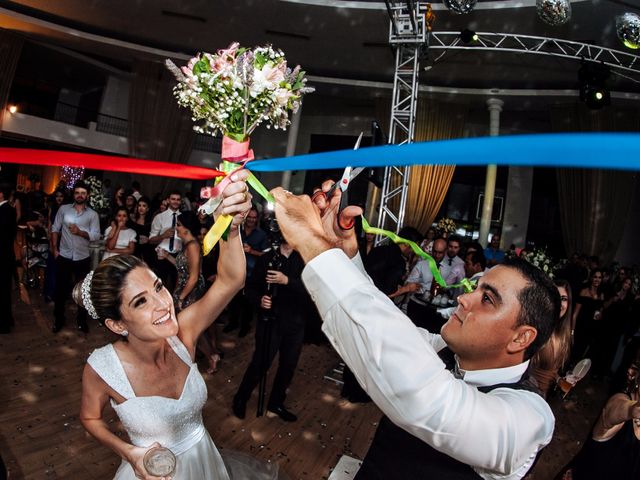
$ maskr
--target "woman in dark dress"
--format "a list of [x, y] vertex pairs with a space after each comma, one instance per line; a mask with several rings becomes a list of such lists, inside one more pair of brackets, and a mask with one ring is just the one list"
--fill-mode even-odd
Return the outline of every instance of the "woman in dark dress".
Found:
[[592, 270], [588, 284], [580, 291], [577, 299], [573, 316], [574, 345], [572, 359], [575, 363], [585, 357], [589, 352], [590, 348], [595, 340], [595, 335], [598, 325], [602, 318], [602, 313], [604, 305], [604, 296], [600, 290], [603, 277], [602, 271], [598, 269]]
[[584, 445], [567, 470], [562, 473], [560, 478], [567, 480], [636, 479], [640, 478], [640, 358], [637, 357], [628, 372], [628, 383], [625, 392], [613, 395], [608, 401], [595, 425], [591, 435]]
[[136, 231], [138, 240], [135, 249], [134, 254], [145, 261], [149, 265], [153, 265], [154, 256], [155, 256], [152, 246], [149, 244], [149, 240], [152, 217], [150, 211], [150, 202], [148, 198], [143, 196], [140, 199], [137, 204], [133, 220], [130, 223], [130, 228]]

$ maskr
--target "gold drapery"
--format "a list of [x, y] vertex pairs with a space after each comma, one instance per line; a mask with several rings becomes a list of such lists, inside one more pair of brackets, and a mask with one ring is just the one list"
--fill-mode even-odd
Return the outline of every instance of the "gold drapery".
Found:
[[[599, 256], [602, 263], [606, 264], [613, 259], [624, 233], [625, 219], [627, 218], [638, 176], [634, 172], [590, 169], [557, 169], [557, 178], [563, 239], [567, 255], [576, 252]], [[607, 109], [598, 111], [590, 111], [583, 104], [566, 105], [552, 108], [552, 124], [554, 131], [638, 131], [640, 127], [640, 118], [636, 112]]]
[[[455, 170], [455, 165], [430, 165], [413, 166], [410, 176], [408, 198], [404, 224], [409, 226], [413, 226], [422, 232], [426, 231], [432, 224], [445, 198]], [[444, 140], [462, 137], [465, 122], [468, 109], [466, 105], [435, 102], [426, 99], [419, 103], [416, 120], [415, 142], [425, 141]], [[429, 163], [427, 158], [424, 163]]]
[[2, 73], [0, 76], [0, 131], [2, 131], [2, 125], [3, 119], [7, 106], [8, 97], [14, 77], [17, 64], [21, 54], [23, 43], [23, 39], [4, 29], [0, 29], [0, 65], [2, 65]]

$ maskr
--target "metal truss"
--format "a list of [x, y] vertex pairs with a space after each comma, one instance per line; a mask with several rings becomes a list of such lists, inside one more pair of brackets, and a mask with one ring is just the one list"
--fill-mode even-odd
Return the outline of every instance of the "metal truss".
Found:
[[429, 50], [440, 50], [444, 49], [502, 51], [550, 56], [601, 63], [612, 68], [640, 73], [640, 56], [625, 52], [595, 45], [554, 38], [502, 33], [476, 32], [478, 37], [477, 41], [470, 43], [464, 43], [460, 37], [460, 32], [430, 32]]
[[[389, 143], [394, 144], [412, 143], [414, 138], [416, 110], [418, 91], [418, 77], [420, 57], [427, 45], [427, 27], [425, 19], [426, 4], [412, 1], [399, 2], [385, 1], [390, 19], [389, 43], [395, 47], [396, 59], [389, 130]], [[378, 227], [398, 231], [402, 227], [407, 200], [410, 174], [410, 167], [386, 167], [378, 216]]]

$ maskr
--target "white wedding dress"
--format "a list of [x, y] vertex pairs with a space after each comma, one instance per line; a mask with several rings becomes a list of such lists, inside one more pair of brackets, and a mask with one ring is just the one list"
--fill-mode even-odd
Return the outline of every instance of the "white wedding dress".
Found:
[[[247, 455], [236, 453], [225, 454], [223, 459], [202, 422], [202, 410], [207, 398], [206, 385], [187, 349], [178, 337], [171, 337], [166, 339], [175, 353], [190, 367], [180, 399], [157, 396], [136, 397], [112, 343], [94, 351], [87, 361], [98, 375], [112, 388], [127, 400], [118, 405], [111, 398], [111, 404], [127, 432], [132, 444], [141, 447], [147, 447], [156, 442], [170, 449], [176, 456], [176, 469], [172, 479], [177, 480], [202, 480], [279, 479], [277, 464], [261, 462]], [[136, 480], [131, 464], [123, 460], [115, 475], [114, 480]]]

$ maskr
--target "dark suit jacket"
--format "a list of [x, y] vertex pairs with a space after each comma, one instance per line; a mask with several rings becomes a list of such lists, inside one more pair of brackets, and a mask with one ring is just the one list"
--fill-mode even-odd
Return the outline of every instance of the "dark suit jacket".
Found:
[[16, 210], [7, 202], [0, 206], [0, 260], [3, 264], [3, 268], [9, 268], [9, 264], [4, 262], [12, 262], [15, 260], [14, 251], [14, 242], [16, 234]]

